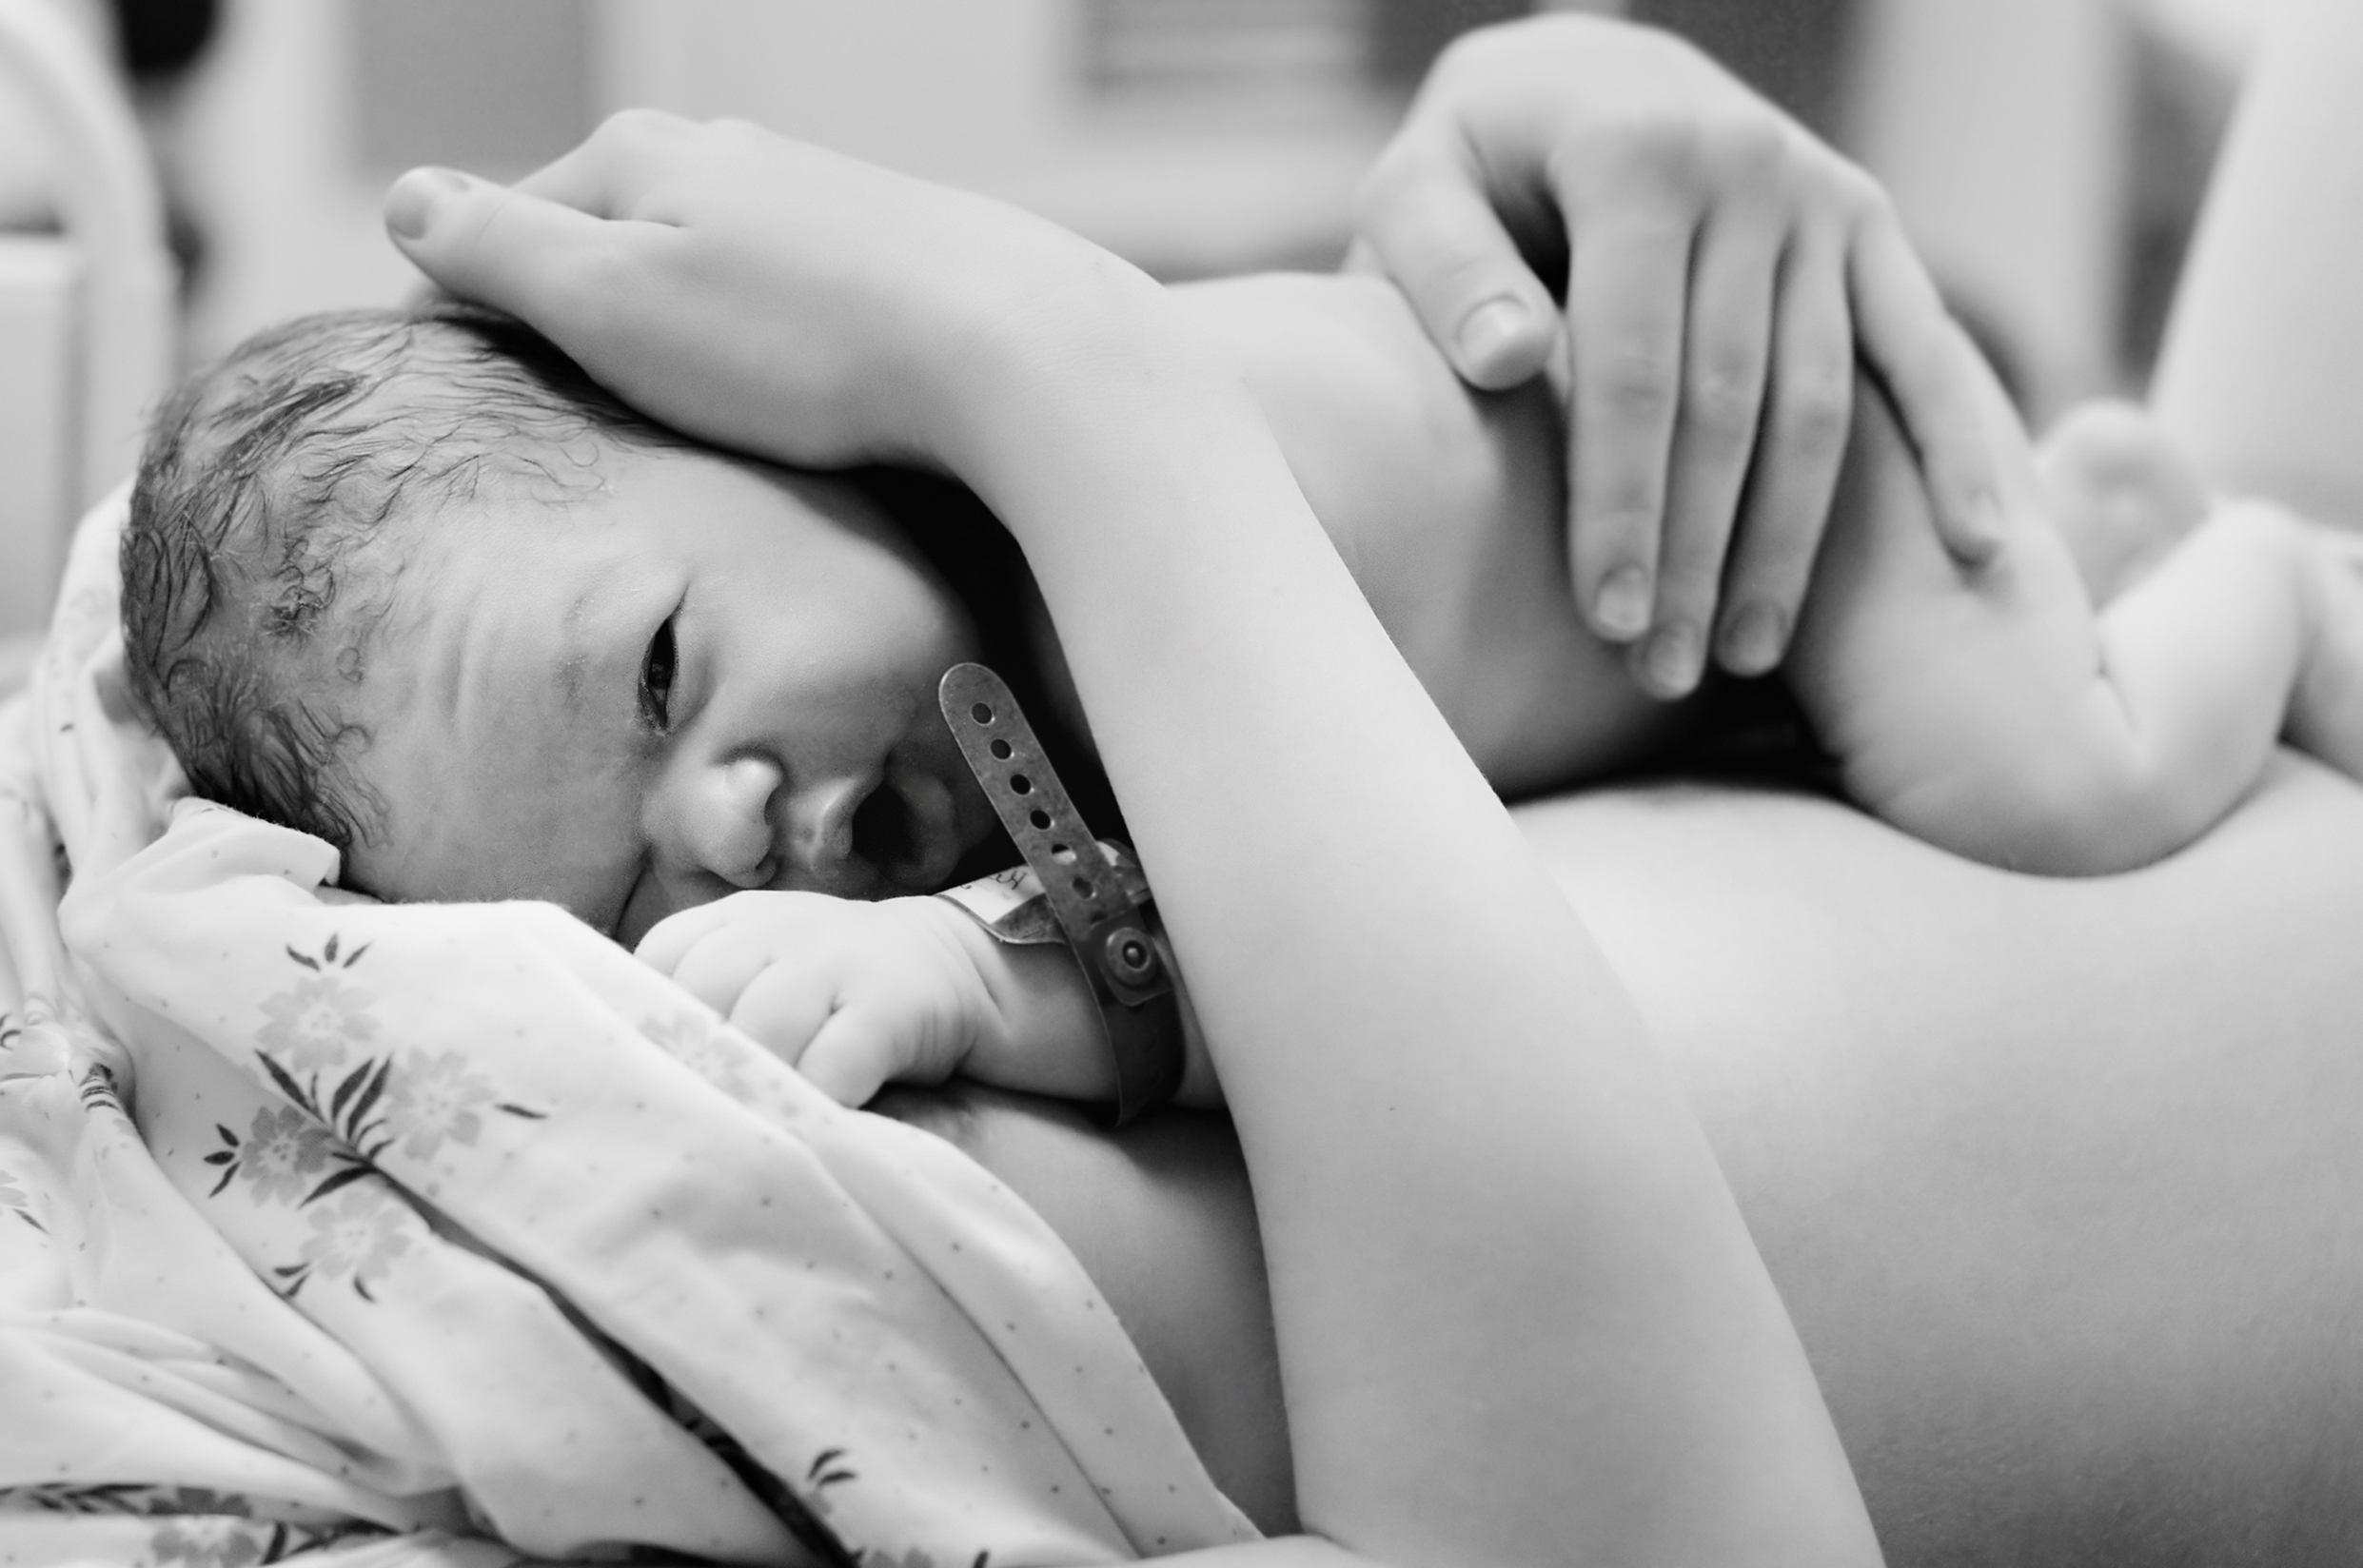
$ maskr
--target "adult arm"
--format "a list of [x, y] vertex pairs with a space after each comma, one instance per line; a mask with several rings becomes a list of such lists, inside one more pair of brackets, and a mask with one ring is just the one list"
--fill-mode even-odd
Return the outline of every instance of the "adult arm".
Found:
[[[519, 193], [463, 181], [398, 186], [389, 216], [407, 251], [444, 284], [522, 314], [622, 394], [681, 427], [783, 461], [936, 461], [965, 480], [1011, 525], [1033, 565], [1192, 987], [1254, 1180], [1288, 1395], [1299, 1515], [1309, 1528], [1389, 1563], [1557, 1560], [1571, 1544], [1617, 1560], [1870, 1561], [1877, 1550], [1795, 1338], [1689, 1112], [1604, 962], [1388, 641], [1313, 519], [1245, 387], [1201, 361], [1161, 294], [1127, 268], [1008, 210], [916, 186], [739, 128], [640, 118], [616, 124]], [[1239, 757], [1253, 757], [1262, 810], [1236, 809]], [[1413, 832], [1418, 854], [1384, 853]]]
[[1579, 599], [1601, 637], [1643, 643], [1636, 673], [1661, 696], [1688, 691], [1709, 648], [1735, 673], [1757, 674], [1776, 663], [1795, 620], [1845, 441], [1857, 356], [1891, 394], [1929, 478], [1940, 537], [1960, 559], [1982, 559], [1999, 535], [1998, 476], [1976, 436], [1976, 387], [1963, 344], [1877, 184], [1689, 47], [1666, 34], [1598, 18], [1560, 15], [1468, 33], [1446, 52], [1361, 191], [1362, 253], [1401, 283], [1436, 343], [1474, 385], [1503, 389], [1549, 369], [1567, 408], [1570, 553]]
[[[1683, 786], [1580, 796], [1522, 811], [1524, 826], [1600, 939], [1690, 1091], [1813, 1359], [1888, 1553], [1897, 1561], [2035, 1564], [2197, 1561], [2352, 1562], [2363, 1549], [2363, 1512], [2351, 1480], [2363, 1458], [2363, 1250], [2353, 1245], [2353, 1193], [2363, 1186], [2363, 1067], [2353, 1022], [2363, 1015], [2363, 790], [2292, 757], [2225, 823], [2186, 852], [2132, 876], [2067, 882], [2013, 875], [1959, 862], [1832, 802], [1790, 794]], [[2359, 141], [2289, 141], [2295, 189], [2345, 189]], [[2363, 382], [2349, 357], [2323, 389], [2336, 429], [2363, 428]], [[2238, 290], [2185, 301], [2185, 313], [2243, 310]], [[2294, 333], [2281, 352], [2302, 367], [2309, 339]], [[2312, 460], [2335, 464], [2349, 448], [2328, 441]], [[1069, 1185], [1054, 1166], [1037, 1202]], [[2352, 78], [2353, 50], [2328, 63]]]

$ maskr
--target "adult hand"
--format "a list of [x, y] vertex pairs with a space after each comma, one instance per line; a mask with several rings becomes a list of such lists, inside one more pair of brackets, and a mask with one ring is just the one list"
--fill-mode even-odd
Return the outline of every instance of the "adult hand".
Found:
[[901, 177], [739, 123], [697, 124], [651, 110], [616, 115], [577, 149], [510, 188], [441, 168], [409, 171], [388, 192], [384, 216], [395, 244], [439, 285], [526, 320], [631, 404], [693, 435], [782, 462], [823, 468], [883, 461], [958, 467], [962, 441], [976, 441], [974, 416], [1051, 347], [1089, 341], [1095, 304], [1128, 291], [1153, 296], [1153, 284], [1061, 229], [1003, 205]]
[[[1462, 377], [1480, 388], [1504, 389], [1548, 370], [1568, 415], [1569, 554], [1580, 605], [1601, 637], [1638, 644], [1637, 674], [1662, 696], [1690, 690], [1710, 652], [1737, 674], [1761, 674], [1780, 660], [1805, 588], [1850, 428], [1852, 372], [1858, 353], [1892, 396], [1923, 463], [1944, 544], [1965, 565], [1984, 560], [1999, 539], [1998, 480], [1980, 437], [1970, 346], [1948, 316], [1877, 184], [1686, 44], [1666, 34], [1595, 18], [1561, 15], [1471, 32], [1447, 49], [1359, 193], [1357, 262], [1390, 273]], [[1527, 259], [1565, 289], [1563, 314]]]

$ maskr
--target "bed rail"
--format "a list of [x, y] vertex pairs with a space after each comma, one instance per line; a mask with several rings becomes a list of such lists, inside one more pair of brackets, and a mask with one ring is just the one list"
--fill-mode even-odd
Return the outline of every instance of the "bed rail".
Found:
[[62, 234], [0, 236], [0, 690], [7, 686], [9, 641], [35, 635], [46, 618], [72, 520], [130, 472], [145, 409], [166, 385], [172, 364], [174, 269], [166, 248], [156, 181], [130, 111], [110, 71], [50, 0], [0, 0], [0, 85], [23, 94], [49, 133]]

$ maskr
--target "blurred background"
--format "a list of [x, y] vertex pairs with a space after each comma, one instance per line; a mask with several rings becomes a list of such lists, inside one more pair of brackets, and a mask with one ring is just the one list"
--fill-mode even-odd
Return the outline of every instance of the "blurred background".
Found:
[[[378, 229], [378, 198], [394, 173], [423, 162], [510, 177], [565, 149], [615, 108], [646, 104], [699, 117], [741, 116], [922, 175], [983, 189], [1041, 210], [1170, 279], [1268, 266], [1329, 266], [1343, 250], [1351, 188], [1434, 53], [1462, 29], [1535, 9], [1519, 0], [29, 0], [55, 11], [109, 65], [159, 169], [178, 300], [170, 355], [183, 366], [217, 353], [258, 326], [296, 311], [398, 299], [412, 278]], [[1883, 178], [1950, 295], [2038, 421], [2077, 396], [2138, 386], [2155, 349], [2188, 229], [2264, 0], [1601, 0], [1582, 5], [1682, 30]], [[7, 404], [10, 354], [24, 363], [32, 327], [10, 325], [9, 283], [38, 291], [41, 245], [73, 216], [55, 149], [22, 87], [0, 72], [0, 635], [29, 629], [54, 568], [10, 520], [32, 504], [6, 432], [33, 415]]]

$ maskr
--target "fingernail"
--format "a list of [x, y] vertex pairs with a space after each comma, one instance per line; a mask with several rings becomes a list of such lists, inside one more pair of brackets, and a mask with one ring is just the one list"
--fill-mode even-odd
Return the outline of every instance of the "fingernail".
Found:
[[1642, 655], [1647, 678], [1662, 696], [1685, 695], [1697, 681], [1700, 673], [1701, 656], [1698, 638], [1686, 624], [1676, 624], [1662, 629], [1650, 637]]
[[384, 206], [384, 218], [389, 228], [401, 238], [415, 240], [423, 237], [432, 225], [437, 210], [446, 199], [468, 189], [469, 177], [444, 167], [424, 167], [410, 170], [399, 179], [389, 192]]
[[1723, 657], [1725, 666], [1737, 675], [1755, 676], [1767, 672], [1779, 662], [1783, 645], [1783, 616], [1770, 606], [1758, 604], [1742, 611], [1727, 626], [1723, 638]]
[[1987, 491], [1981, 497], [1979, 508], [1979, 529], [1992, 549], [1999, 549], [2008, 536], [2008, 521], [2001, 500], [1995, 493]]
[[1648, 576], [1636, 566], [1616, 568], [1603, 582], [1595, 601], [1595, 618], [1599, 630], [1605, 636], [1621, 640], [1636, 637], [1647, 628], [1652, 605], [1652, 588]]
[[1969, 512], [1972, 553], [1970, 564], [1979, 564], [1990, 559], [1999, 550], [2004, 539], [2005, 523], [1999, 498], [1992, 491], [1980, 489], [1972, 499]]
[[1522, 331], [1528, 316], [1524, 306], [1516, 299], [1505, 296], [1491, 299], [1476, 306], [1464, 320], [1457, 336], [1458, 350], [1466, 363], [1473, 367], [1485, 365]]

